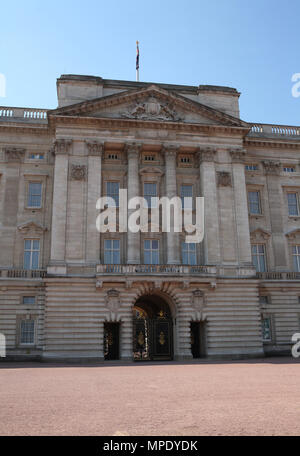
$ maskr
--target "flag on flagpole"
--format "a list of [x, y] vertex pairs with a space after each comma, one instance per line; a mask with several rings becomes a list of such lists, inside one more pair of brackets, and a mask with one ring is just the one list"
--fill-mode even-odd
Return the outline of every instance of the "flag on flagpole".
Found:
[[137, 41], [137, 50], [136, 65], [136, 70], [139, 70], [139, 41]]

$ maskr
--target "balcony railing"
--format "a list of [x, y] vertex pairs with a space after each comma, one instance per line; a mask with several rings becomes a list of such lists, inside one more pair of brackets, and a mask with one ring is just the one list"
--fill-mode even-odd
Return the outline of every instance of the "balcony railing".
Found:
[[257, 272], [257, 278], [263, 280], [300, 280], [300, 272]]
[[296, 126], [277, 125], [267, 124], [253, 124], [251, 129], [250, 136], [269, 136], [291, 138], [295, 138], [300, 140], [300, 127]]
[[47, 114], [48, 110], [42, 109], [31, 108], [9, 107], [0, 107], [0, 121], [21, 120], [27, 120], [46, 123], [47, 119]]
[[24, 279], [44, 278], [46, 275], [47, 271], [45, 270], [33, 270], [13, 269], [6, 269], [8, 270], [3, 269], [5, 270], [0, 270], [0, 277], [3, 278], [26, 278]]
[[176, 265], [148, 265], [140, 264], [138, 265], [97, 265], [97, 274], [108, 274], [106, 275], [117, 274], [123, 275], [130, 274], [128, 275], [137, 274], [148, 275], [154, 274], [158, 275], [162, 274], [167, 275], [215, 275], [217, 271], [215, 266], [198, 266]]

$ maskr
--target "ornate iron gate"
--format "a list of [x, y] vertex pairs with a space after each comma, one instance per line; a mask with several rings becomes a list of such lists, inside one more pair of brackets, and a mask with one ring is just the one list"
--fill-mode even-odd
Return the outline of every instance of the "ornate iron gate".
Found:
[[170, 360], [173, 356], [172, 330], [173, 326], [170, 318], [160, 316], [160, 317], [151, 319], [147, 318], [138, 318], [133, 320], [133, 348], [134, 360], [138, 361], [149, 360]]

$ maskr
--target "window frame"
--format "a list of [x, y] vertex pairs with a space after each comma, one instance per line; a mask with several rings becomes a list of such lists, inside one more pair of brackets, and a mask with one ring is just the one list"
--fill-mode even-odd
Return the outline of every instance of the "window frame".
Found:
[[[43, 182], [41, 181], [29, 180], [27, 186], [28, 184], [27, 193], [27, 199], [26, 201], [27, 203], [26, 208], [34, 210], [41, 209], [43, 205]], [[39, 184], [40, 186], [40, 193], [39, 195], [35, 194], [33, 195], [31, 194], [30, 189], [32, 185], [36, 185]], [[34, 206], [29, 204], [30, 202], [30, 197], [34, 196], [33, 197], [39, 196], [40, 200], [39, 202], [40, 202], [39, 206]]]
[[[39, 238], [24, 238], [23, 245], [23, 269], [32, 271], [35, 270], [39, 270], [40, 268], [40, 262], [41, 246], [41, 242]], [[35, 252], [38, 252], [38, 267], [36, 268], [32, 268], [33, 253]], [[26, 252], [30, 252], [30, 267], [28, 268], [26, 268], [26, 264], [25, 260]], [[39, 249], [33, 249], [34, 241], [38, 241], [39, 243]], [[30, 241], [31, 243], [31, 248], [29, 249], [26, 248], [26, 242], [27, 242]]]
[[[147, 265], [159, 265], [160, 263], [160, 240], [155, 238], [145, 238], [143, 241], [143, 254], [144, 264]], [[149, 263], [146, 262], [146, 257], [145, 253], [146, 251], [148, 252], [149, 250], [151, 257], [151, 262]], [[157, 262], [154, 263], [152, 260], [153, 260], [153, 252], [157, 252]], [[151, 247], [150, 249], [146, 249], [145, 244], [146, 242], [150, 242]], [[157, 249], [153, 249], [153, 242], [157, 242], [158, 243], [158, 247]]]
[[[288, 216], [293, 218], [294, 217], [299, 217], [300, 213], [299, 200], [299, 195], [297, 191], [287, 191], [286, 194], [287, 200], [287, 204]], [[290, 214], [290, 208], [289, 199], [289, 195], [295, 195], [296, 200], [296, 204], [297, 214]]]
[[[147, 202], [148, 206], [148, 209], [155, 208], [157, 208], [157, 202], [155, 202], [152, 204], [151, 198], [158, 198], [158, 184], [157, 182], [149, 181], [144, 181], [143, 184], [143, 197]], [[147, 186], [148, 185], [155, 186], [155, 195], [149, 194], [146, 195], [145, 192], [145, 186]], [[150, 198], [150, 205], [148, 199], [146, 198]]]
[[[181, 243], [181, 264], [183, 265], [192, 266], [196, 266], [198, 265], [198, 261], [197, 256], [198, 258], [197, 251], [197, 244], [195, 243], [187, 243], [183, 241]], [[184, 253], [184, 246], [186, 246], [191, 247], [189, 246], [194, 245], [195, 249], [193, 250], [187, 249], [188, 262], [187, 263], [183, 261]], [[195, 263], [191, 263], [190, 260], [190, 254], [194, 254], [195, 258]]]
[[[264, 243], [260, 243], [255, 242], [251, 243], [251, 249], [252, 263], [258, 273], [263, 273], [268, 271], [267, 252], [266, 244]], [[255, 257], [256, 255], [258, 260], [261, 257], [265, 258], [264, 259], [264, 271], [261, 270], [257, 268], [255, 263], [253, 259], [254, 255], [253, 254], [253, 247], [256, 247], [256, 252]], [[264, 251], [262, 255], [259, 251], [258, 253], [258, 247], [261, 246], [262, 246]], [[260, 261], [259, 261], [257, 263], [260, 267]]]
[[[105, 183], [105, 194], [106, 196], [111, 198], [114, 199], [115, 203], [116, 203], [115, 206], [110, 206], [112, 205], [108, 204], [108, 207], [114, 207], [119, 208], [120, 201], [119, 200], [120, 185], [120, 181], [116, 180], [106, 180]], [[109, 194], [108, 191], [108, 185], [110, 184], [117, 184], [118, 186], [118, 194], [113, 193]], [[115, 198], [116, 194], [117, 196], [117, 201]]]
[[[249, 189], [247, 190], [248, 206], [248, 211], [250, 216], [259, 216], [263, 215], [262, 203], [261, 194], [261, 190], [255, 189]], [[258, 206], [259, 212], [252, 212], [251, 209], [251, 204], [253, 204], [254, 203], [250, 201], [250, 193], [256, 193], [258, 196]]]
[[[292, 244], [292, 263], [293, 271], [296, 272], [300, 272], [300, 244]], [[297, 262], [297, 269], [295, 269], [295, 266]], [[296, 253], [294, 253], [294, 248], [296, 249]]]
[[[108, 265], [118, 265], [122, 264], [121, 257], [121, 238], [117, 237], [119, 238], [106, 238], [104, 239], [103, 248], [103, 264]], [[106, 252], [110, 252], [110, 256], [112, 260], [114, 256], [114, 252], [118, 252], [119, 254], [119, 261], [118, 263], [112, 262], [106, 262]], [[111, 242], [112, 244], [112, 246], [108, 249], [106, 248], [106, 244], [107, 242]], [[116, 248], [114, 248], [114, 243], [118, 241], [119, 245], [118, 249]]]
[[[35, 347], [36, 345], [36, 326], [37, 328], [36, 322], [37, 320], [31, 316], [29, 318], [26, 316], [21, 316], [19, 320], [19, 346], [22, 347]], [[23, 342], [22, 339], [22, 323], [24, 322], [33, 322], [33, 329], [32, 333], [33, 337], [33, 341], [31, 342]]]

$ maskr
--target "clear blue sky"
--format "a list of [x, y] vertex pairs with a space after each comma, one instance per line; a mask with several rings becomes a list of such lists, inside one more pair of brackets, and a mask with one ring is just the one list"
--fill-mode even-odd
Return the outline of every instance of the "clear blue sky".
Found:
[[110, 79], [135, 80], [136, 39], [140, 40], [140, 81], [196, 85], [203, 84], [235, 86], [242, 94], [240, 100], [241, 116], [245, 121], [300, 125], [300, 98], [293, 98], [291, 92], [292, 85], [291, 78], [294, 73], [300, 73], [300, 0], [279, 1], [275, 0], [138, 0], [51, 0], [47, 2], [39, 0], [16, 0], [1, 3], [1, 26], [0, 71], [6, 78], [6, 98], [0, 98], [0, 105], [48, 108], [56, 108], [56, 78], [63, 74], [76, 74], [95, 75]]

